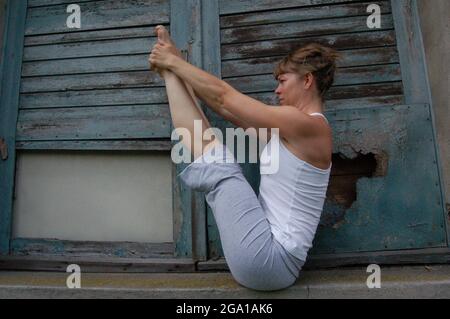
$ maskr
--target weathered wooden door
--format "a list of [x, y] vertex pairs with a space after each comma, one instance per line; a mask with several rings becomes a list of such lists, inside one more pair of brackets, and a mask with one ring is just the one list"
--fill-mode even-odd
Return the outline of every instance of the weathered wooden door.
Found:
[[[213, 39], [220, 48], [220, 55], [215, 62], [221, 69], [222, 78], [241, 91], [270, 104], [276, 105], [274, 90], [276, 85], [272, 73], [275, 62], [295, 48], [311, 42], [315, 42], [337, 48], [343, 55], [334, 84], [327, 96], [326, 114], [332, 125], [334, 136], [334, 148], [332, 177], [322, 218], [312, 251], [313, 256], [396, 250], [448, 247], [447, 228], [433, 121], [433, 115], [416, 5], [415, 1], [258, 1], [218, 0], [216, 11], [217, 19], [207, 29], [215, 31]], [[210, 211], [208, 215], [209, 256], [214, 257], [223, 256], [218, 235]], [[370, 29], [367, 21], [372, 12], [367, 9], [375, 4], [380, 10], [381, 27]], [[257, 193], [258, 183], [258, 167], [245, 165], [247, 177]]]
[[[334, 130], [334, 149], [332, 178], [322, 219], [312, 252], [313, 256], [331, 255], [337, 257], [343, 254], [448, 247], [447, 227], [435, 138], [432, 107], [415, 0], [392, 1], [290, 0], [276, 2], [269, 0], [195, 0], [79, 1], [82, 12], [82, 30], [68, 30], [66, 26], [68, 0], [30, 0], [26, 1], [10, 1], [10, 15], [15, 17], [8, 22], [7, 45], [2, 77], [0, 136], [5, 138], [10, 157], [0, 161], [0, 198], [0, 253], [7, 254], [35, 245], [36, 241], [18, 240], [11, 237], [15, 150], [122, 150], [169, 151], [171, 126], [163, 84], [154, 73], [148, 72], [147, 56], [154, 41], [153, 28], [157, 23], [170, 27], [172, 36], [191, 62], [220, 77], [241, 91], [269, 104], [276, 105], [272, 72], [276, 61], [295, 48], [313, 41], [336, 48], [343, 54], [334, 86], [327, 95], [326, 113]], [[223, 256], [218, 232], [210, 208], [205, 204], [203, 195], [188, 189], [175, 177], [186, 165], [173, 165], [174, 245], [167, 251], [177, 256], [203, 260]], [[243, 164], [245, 174], [256, 193], [259, 185], [258, 164]], [[381, 9], [381, 28], [369, 28], [367, 7], [374, 4]], [[222, 129], [232, 126], [204, 108], [213, 125]], [[119, 244], [116, 255], [120, 256], [126, 247]], [[62, 243], [47, 243], [60, 248]]]
[[[199, 221], [205, 208], [199, 194], [193, 194], [179, 183], [175, 173], [183, 168], [171, 163], [168, 180], [172, 193], [173, 211], [164, 211], [159, 213], [173, 216], [173, 240], [163, 243], [143, 242], [86, 242], [81, 238], [76, 241], [63, 241], [58, 238], [25, 238], [14, 236], [12, 226], [16, 220], [13, 213], [15, 204], [14, 181], [16, 170], [16, 152], [60, 153], [77, 151], [80, 155], [91, 151], [106, 157], [105, 161], [113, 160], [120, 154], [135, 152], [142, 154], [164, 154], [167, 163], [170, 159], [172, 125], [163, 82], [155, 72], [149, 72], [148, 55], [155, 41], [154, 27], [160, 23], [172, 29], [171, 20], [184, 12], [185, 1], [155, 0], [125, 1], [121, 0], [77, 1], [81, 20], [80, 28], [70, 28], [67, 22], [70, 15], [76, 12], [68, 8], [72, 1], [64, 0], [36, 0], [22, 1], [10, 0], [8, 4], [4, 62], [2, 70], [2, 91], [0, 115], [0, 136], [6, 140], [2, 145], [9, 152], [0, 162], [1, 175], [0, 230], [0, 254], [7, 255], [41, 254], [90, 256], [142, 258], [192, 257], [205, 258], [206, 236], [204, 231], [203, 242], [193, 239], [193, 226], [197, 235], [203, 231], [192, 223], [192, 216]], [[175, 265], [175, 268], [192, 270], [195, 264], [191, 262], [182, 267]], [[155, 176], [154, 185], [162, 184], [165, 179]], [[186, 31], [181, 29], [176, 37], [181, 38]], [[149, 211], [155, 209], [159, 203], [147, 207]], [[106, 230], [98, 229], [99, 233]]]

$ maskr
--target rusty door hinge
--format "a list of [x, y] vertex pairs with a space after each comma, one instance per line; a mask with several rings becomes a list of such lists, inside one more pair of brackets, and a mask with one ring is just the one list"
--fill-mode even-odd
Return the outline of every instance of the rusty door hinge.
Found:
[[0, 155], [2, 160], [7, 160], [8, 156], [8, 151], [6, 142], [4, 138], [0, 138]]

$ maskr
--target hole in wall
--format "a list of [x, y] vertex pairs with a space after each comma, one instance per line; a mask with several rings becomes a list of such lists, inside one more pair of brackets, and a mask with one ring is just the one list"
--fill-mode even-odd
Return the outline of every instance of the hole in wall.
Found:
[[358, 197], [357, 190], [357, 183], [360, 178], [368, 178], [387, 176], [388, 160], [388, 155], [383, 151], [378, 154], [370, 153], [357, 153], [355, 157], [349, 158], [340, 153], [333, 154], [333, 165], [327, 195], [326, 201], [322, 215], [320, 226], [338, 228], [344, 220], [346, 211], [351, 207]]
[[356, 158], [350, 159], [346, 158], [340, 154], [333, 154], [333, 164], [330, 182], [328, 189], [327, 198], [347, 209], [350, 208], [353, 203], [357, 199], [356, 188], [356, 184], [359, 179], [365, 177], [370, 178], [374, 176], [377, 168], [377, 161], [373, 153], [366, 154], [358, 154]]

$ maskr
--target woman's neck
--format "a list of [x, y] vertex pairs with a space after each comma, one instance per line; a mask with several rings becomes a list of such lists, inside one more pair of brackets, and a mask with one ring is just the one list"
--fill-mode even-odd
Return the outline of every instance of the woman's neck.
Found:
[[308, 114], [317, 113], [322, 113], [323, 111], [323, 103], [321, 98], [319, 97], [312, 97], [304, 99], [297, 104], [296, 107], [303, 112]]

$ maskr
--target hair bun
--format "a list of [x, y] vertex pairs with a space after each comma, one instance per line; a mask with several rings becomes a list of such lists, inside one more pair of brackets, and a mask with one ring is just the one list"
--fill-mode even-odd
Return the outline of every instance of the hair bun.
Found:
[[307, 73], [311, 72], [315, 77], [320, 96], [323, 98], [325, 94], [333, 84], [338, 61], [341, 57], [340, 53], [335, 49], [316, 43], [311, 43], [300, 48], [288, 54], [283, 60], [279, 62], [274, 72], [276, 80], [280, 74], [291, 72], [296, 73], [302, 76]]

